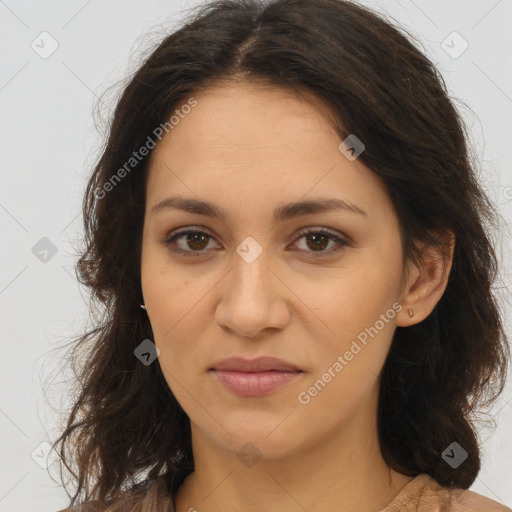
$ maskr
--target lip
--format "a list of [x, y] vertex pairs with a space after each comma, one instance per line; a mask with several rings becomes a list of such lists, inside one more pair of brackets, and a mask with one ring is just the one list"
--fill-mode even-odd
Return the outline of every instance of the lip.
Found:
[[291, 363], [272, 357], [262, 357], [251, 360], [236, 357], [223, 360], [216, 363], [209, 369], [209, 373], [219, 382], [232, 392], [238, 395], [248, 397], [256, 397], [265, 395], [277, 390], [293, 382], [304, 374], [304, 372]]
[[228, 389], [237, 395], [249, 397], [256, 397], [265, 395], [277, 390], [291, 383], [304, 373], [300, 371], [280, 371], [274, 370], [259, 372], [245, 372], [226, 370], [210, 370], [210, 373], [222, 384]]
[[255, 359], [249, 360], [239, 357], [232, 357], [217, 362], [213, 364], [210, 370], [224, 370], [242, 372], [262, 372], [269, 371], [298, 372], [302, 370], [293, 364], [274, 357], [263, 356]]

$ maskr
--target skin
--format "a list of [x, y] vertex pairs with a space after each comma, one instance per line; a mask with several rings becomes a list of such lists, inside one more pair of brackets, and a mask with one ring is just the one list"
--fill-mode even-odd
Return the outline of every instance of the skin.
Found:
[[[142, 247], [141, 277], [144, 300], [160, 355], [158, 360], [170, 388], [190, 419], [195, 469], [179, 489], [176, 512], [233, 510], [278, 512], [377, 511], [383, 510], [412, 478], [390, 469], [380, 455], [376, 422], [379, 377], [396, 327], [414, 324], [428, 316], [444, 292], [452, 262], [453, 249], [442, 256], [427, 252], [422, 266], [410, 265], [405, 275], [398, 220], [389, 197], [379, 178], [358, 160], [350, 161], [338, 149], [341, 140], [329, 121], [329, 112], [317, 97], [277, 87], [261, 87], [234, 80], [214, 85], [193, 96], [198, 103], [165, 137], [150, 156]], [[297, 380], [264, 397], [240, 397], [223, 387], [208, 371], [214, 361], [234, 355], [252, 359], [262, 355], [276, 356], [304, 370]], [[341, 370], [307, 405], [298, 402], [298, 395], [311, 387], [366, 328], [374, 325], [389, 308], [396, 313]], [[305, 215], [278, 223], [272, 218], [273, 209], [284, 203], [320, 197], [335, 197], [349, 201], [367, 212], [367, 216], [341, 210]], [[172, 195], [210, 201], [227, 211], [227, 222], [171, 208], [152, 215], [154, 205]], [[199, 257], [175, 254], [162, 241], [183, 227], [200, 228], [212, 237], [187, 244], [186, 234], [174, 246], [202, 253]], [[351, 242], [345, 248], [328, 238], [323, 245], [300, 233], [306, 227], [323, 228]], [[250, 235], [264, 251], [250, 265], [235, 250]], [[262, 458], [249, 468], [236, 455], [250, 441]], [[394, 302], [403, 306], [399, 313], [391, 309]], [[342, 249], [324, 256], [333, 246]], [[415, 315], [409, 318], [408, 309], [413, 307]]]

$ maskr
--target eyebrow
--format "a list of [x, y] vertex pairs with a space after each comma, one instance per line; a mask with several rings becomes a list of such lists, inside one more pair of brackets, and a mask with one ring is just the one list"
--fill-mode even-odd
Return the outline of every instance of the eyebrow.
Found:
[[[338, 198], [317, 198], [317, 199], [288, 203], [277, 207], [274, 212], [274, 219], [279, 222], [291, 219], [303, 215], [321, 213], [336, 210], [343, 210], [368, 217], [368, 213], [357, 206], [345, 200]], [[209, 202], [192, 198], [183, 198], [178, 196], [174, 196], [165, 199], [153, 206], [150, 213], [151, 216], [168, 209], [178, 209], [189, 213], [196, 214], [218, 219], [224, 222], [228, 220], [228, 215], [225, 210]]]

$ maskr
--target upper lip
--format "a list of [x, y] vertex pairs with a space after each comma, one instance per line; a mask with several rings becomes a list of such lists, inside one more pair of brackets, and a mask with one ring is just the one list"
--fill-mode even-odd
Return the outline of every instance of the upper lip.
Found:
[[297, 366], [277, 358], [265, 356], [250, 360], [239, 357], [233, 357], [221, 360], [212, 365], [211, 370], [228, 370], [244, 372], [257, 372], [274, 370], [279, 371], [301, 371]]

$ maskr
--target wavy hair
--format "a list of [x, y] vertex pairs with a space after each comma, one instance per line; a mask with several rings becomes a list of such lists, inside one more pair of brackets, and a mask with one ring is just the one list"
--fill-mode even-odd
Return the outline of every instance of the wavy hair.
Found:
[[[364, 6], [347, 0], [218, 0], [194, 8], [184, 23], [166, 36], [132, 74], [116, 102], [105, 143], [87, 183], [83, 202], [84, 240], [76, 268], [79, 281], [89, 289], [91, 307], [102, 312], [92, 329], [75, 340], [69, 360], [77, 376], [76, 392], [63, 433], [55, 442], [62, 462], [71, 473], [77, 488], [69, 506], [92, 500], [109, 510], [170, 510], [180, 484], [194, 469], [189, 419], [167, 385], [159, 364], [143, 365], [133, 352], [144, 339], [153, 339], [150, 321], [141, 307], [140, 259], [145, 206], [145, 184], [149, 155], [113, 184], [112, 178], [168, 117], [194, 94], [221, 80], [247, 80], [267, 85], [306, 90], [322, 98], [333, 114], [333, 121], [342, 141], [353, 132], [367, 147], [358, 159], [383, 180], [399, 219], [405, 260], [421, 262], [421, 253], [412, 240], [420, 240], [441, 249], [440, 231], [451, 230], [456, 239], [452, 268], [444, 294], [426, 320], [409, 327], [397, 327], [382, 373], [378, 406], [378, 431], [382, 454], [389, 467], [411, 477], [425, 472], [442, 485], [469, 489], [480, 471], [480, 444], [475, 424], [478, 409], [493, 403], [504, 388], [510, 352], [497, 296], [492, 288], [499, 272], [490, 232], [499, 226], [499, 216], [477, 179], [478, 162], [469, 143], [469, 134], [441, 75], [411, 34]], [[454, 471], [440, 454], [455, 440], [468, 452], [468, 459]]]

